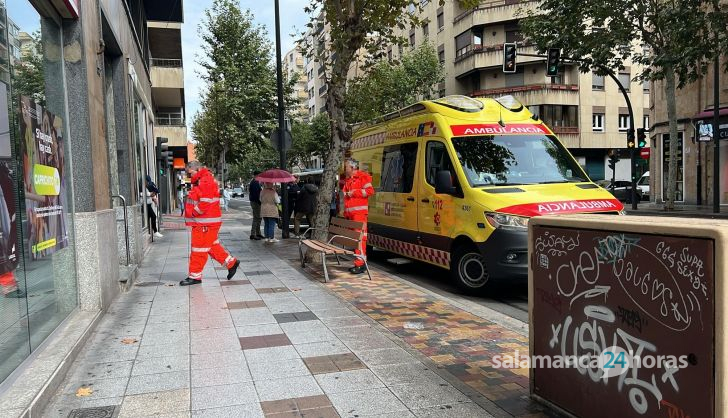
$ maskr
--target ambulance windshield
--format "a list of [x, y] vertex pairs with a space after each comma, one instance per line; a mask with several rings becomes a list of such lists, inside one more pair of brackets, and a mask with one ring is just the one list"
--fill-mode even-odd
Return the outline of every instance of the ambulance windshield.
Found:
[[581, 182], [589, 181], [583, 171], [560, 143], [550, 136], [542, 135], [489, 135], [483, 136], [456, 137], [452, 139], [459, 160], [471, 186], [476, 187], [507, 185], [539, 184]]

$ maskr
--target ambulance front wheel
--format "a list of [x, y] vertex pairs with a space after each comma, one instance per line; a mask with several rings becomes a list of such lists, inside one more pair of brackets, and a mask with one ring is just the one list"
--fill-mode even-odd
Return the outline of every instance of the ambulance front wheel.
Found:
[[451, 276], [456, 282], [459, 288], [464, 291], [470, 293], [480, 291], [487, 283], [489, 279], [489, 275], [484, 258], [478, 250], [473, 246], [462, 246], [455, 249], [452, 254], [450, 269]]

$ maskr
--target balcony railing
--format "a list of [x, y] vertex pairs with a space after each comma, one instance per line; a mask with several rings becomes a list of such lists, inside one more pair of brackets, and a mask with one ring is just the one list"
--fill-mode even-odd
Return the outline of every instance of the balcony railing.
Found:
[[528, 85], [481, 90], [474, 91], [471, 95], [473, 97], [485, 97], [498, 96], [506, 94], [547, 90], [564, 91], [579, 92], [579, 86], [572, 84], [532, 84]]
[[513, 5], [521, 3], [527, 3], [535, 0], [490, 0], [482, 3], [477, 7], [466, 11], [460, 14], [453, 19], [454, 24], [476, 12], [483, 10], [486, 10], [494, 8]]
[[184, 118], [180, 115], [170, 114], [158, 114], [156, 118], [156, 124], [159, 126], [185, 126], [185, 122]]
[[175, 68], [183, 68], [183, 63], [182, 59], [171, 59], [155, 58], [151, 58], [152, 66], [156, 67]]
[[321, 87], [320, 87], [318, 91], [319, 95], [320, 95], [324, 94], [327, 90], [327, 84], [325, 84]]

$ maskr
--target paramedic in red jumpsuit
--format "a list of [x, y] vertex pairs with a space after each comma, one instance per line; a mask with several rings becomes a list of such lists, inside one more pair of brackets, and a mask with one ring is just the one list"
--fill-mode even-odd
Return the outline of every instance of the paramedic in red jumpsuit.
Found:
[[203, 270], [209, 255], [228, 269], [227, 279], [230, 280], [235, 274], [240, 263], [236, 258], [229, 254], [219, 242], [218, 234], [222, 224], [219, 187], [211, 172], [198, 161], [191, 161], [186, 165], [187, 172], [191, 179], [192, 187], [185, 203], [185, 221], [187, 226], [191, 227], [191, 251], [189, 261], [189, 276], [184, 280], [180, 281], [180, 286], [192, 285], [201, 283]]
[[[366, 257], [367, 226], [368, 214], [368, 200], [374, 193], [371, 176], [364, 171], [359, 170], [359, 166], [358, 161], [351, 159], [347, 159], [345, 165], [345, 170], [346, 178], [342, 190], [344, 197], [344, 215], [346, 219], [364, 223], [363, 230], [363, 234], [360, 248], [356, 249], [355, 253]], [[354, 261], [354, 267], [349, 270], [352, 274], [361, 274], [367, 271], [363, 259], [356, 258]]]

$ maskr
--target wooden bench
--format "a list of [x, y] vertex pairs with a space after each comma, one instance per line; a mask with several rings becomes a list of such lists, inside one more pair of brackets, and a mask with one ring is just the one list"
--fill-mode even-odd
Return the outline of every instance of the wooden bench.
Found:
[[322, 263], [326, 283], [329, 279], [326, 261], [326, 256], [335, 255], [338, 264], [340, 265], [340, 255], [352, 256], [363, 261], [370, 280], [371, 276], [367, 262], [366, 257], [356, 254], [353, 249], [359, 248], [362, 242], [364, 223], [348, 220], [341, 218], [333, 217], [328, 228], [328, 234], [329, 238], [327, 242], [315, 240], [306, 237], [310, 233], [318, 229], [309, 227], [304, 233], [299, 240], [299, 252], [302, 267], [306, 267], [303, 248], [320, 253], [322, 257]]

